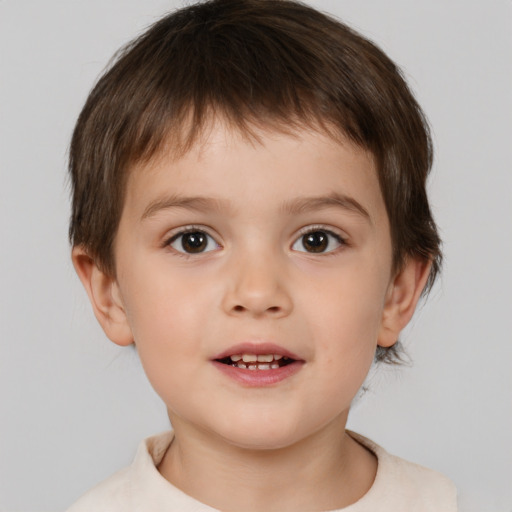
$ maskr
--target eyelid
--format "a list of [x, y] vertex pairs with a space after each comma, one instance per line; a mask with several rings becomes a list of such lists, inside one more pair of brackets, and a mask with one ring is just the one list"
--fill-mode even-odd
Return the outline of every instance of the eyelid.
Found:
[[[338, 229], [328, 226], [318, 224], [320, 225], [309, 225], [304, 227], [300, 229], [292, 244], [292, 249], [300, 240], [305, 235], [319, 231], [323, 232], [335, 238], [341, 247], [349, 245], [347, 239], [348, 237], [342, 234]], [[303, 252], [307, 254], [320, 255], [329, 255], [337, 252], [338, 247], [328, 251], [316, 253], [312, 252], [296, 250], [299, 252]]]
[[222, 247], [220, 243], [218, 242], [217, 237], [212, 234], [211, 233], [209, 228], [203, 225], [188, 225], [173, 229], [165, 238], [162, 245], [164, 247], [171, 247], [176, 254], [186, 257], [195, 256], [212, 252], [212, 250], [195, 253], [189, 253], [180, 251], [171, 246], [180, 236], [182, 236], [191, 233], [199, 232], [203, 233], [212, 240], [213, 240], [218, 249]]
[[[172, 230], [171, 234], [167, 235], [162, 245], [164, 247], [171, 247], [172, 243], [176, 241], [179, 237], [188, 233], [201, 232], [213, 240], [219, 249], [223, 246], [218, 242], [217, 237], [212, 234], [209, 227], [202, 225], [185, 225]], [[295, 244], [299, 242], [300, 238], [307, 234], [321, 231], [335, 238], [341, 247], [349, 245], [346, 236], [342, 234], [339, 230], [330, 226], [318, 224], [319, 225], [309, 225], [301, 228], [294, 239], [292, 245], [292, 249]], [[180, 251], [172, 247], [174, 252], [181, 256], [188, 257], [199, 255], [214, 251], [213, 250], [205, 251], [194, 254]], [[336, 252], [336, 248], [331, 250], [317, 253], [319, 255], [327, 255]], [[311, 254], [315, 253], [306, 251], [297, 251]]]

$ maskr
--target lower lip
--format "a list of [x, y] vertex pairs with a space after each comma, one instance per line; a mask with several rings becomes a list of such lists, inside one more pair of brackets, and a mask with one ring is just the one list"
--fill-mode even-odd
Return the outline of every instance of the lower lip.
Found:
[[217, 361], [212, 361], [215, 366], [222, 372], [229, 377], [234, 380], [249, 387], [261, 387], [275, 385], [299, 372], [303, 365], [303, 361], [295, 361], [287, 365], [275, 369], [263, 370], [252, 370], [244, 369], [221, 363]]

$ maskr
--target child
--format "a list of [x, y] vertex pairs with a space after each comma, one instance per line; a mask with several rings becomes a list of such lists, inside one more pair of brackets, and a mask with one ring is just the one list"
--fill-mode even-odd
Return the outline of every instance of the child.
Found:
[[395, 362], [401, 358], [397, 338], [412, 316], [421, 293], [432, 285], [440, 266], [440, 242], [426, 197], [425, 184], [433, 156], [426, 120], [395, 65], [379, 49], [346, 26], [302, 4], [285, 0], [212, 0], [185, 8], [162, 19], [126, 48], [91, 93], [75, 128], [69, 155], [74, 198], [70, 231], [74, 266], [87, 291], [98, 320], [113, 343], [136, 346], [148, 378], [165, 403], [174, 431], [144, 440], [133, 463], [81, 498], [69, 511], [348, 511], [456, 511], [455, 489], [444, 476], [392, 456], [371, 441], [345, 429], [350, 404], [364, 380], [373, 360]]

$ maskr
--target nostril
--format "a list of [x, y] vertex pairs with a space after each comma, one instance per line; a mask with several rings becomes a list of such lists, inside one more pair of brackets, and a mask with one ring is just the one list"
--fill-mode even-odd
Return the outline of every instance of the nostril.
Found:
[[[282, 309], [278, 306], [273, 306], [265, 309], [266, 312], [271, 313], [277, 313]], [[247, 308], [241, 305], [237, 305], [233, 307], [233, 311], [238, 312], [242, 312], [246, 311]]]

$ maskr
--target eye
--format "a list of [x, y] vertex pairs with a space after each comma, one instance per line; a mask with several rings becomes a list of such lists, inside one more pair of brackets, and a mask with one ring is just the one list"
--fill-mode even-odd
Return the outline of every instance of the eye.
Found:
[[331, 252], [346, 244], [345, 240], [340, 236], [328, 230], [324, 229], [313, 228], [301, 235], [299, 239], [296, 240], [291, 249], [301, 252], [316, 253], [326, 253]]
[[213, 251], [219, 248], [219, 246], [213, 238], [203, 231], [197, 230], [191, 230], [176, 234], [171, 239], [168, 245], [180, 253], [192, 254], [196, 254]]

